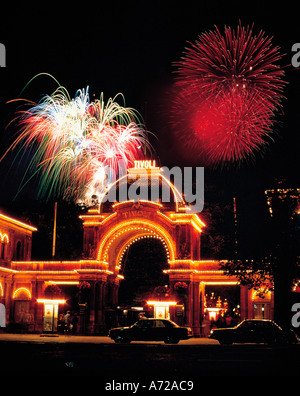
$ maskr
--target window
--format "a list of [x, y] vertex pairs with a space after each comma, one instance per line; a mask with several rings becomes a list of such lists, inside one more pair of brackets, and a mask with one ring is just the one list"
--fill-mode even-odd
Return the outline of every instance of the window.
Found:
[[240, 326], [246, 328], [253, 328], [253, 326], [254, 326], [252, 321], [246, 321], [242, 322]]
[[163, 321], [159, 320], [155, 320], [154, 323], [154, 327], [164, 328], [165, 327], [165, 323]]
[[5, 240], [1, 242], [0, 251], [0, 259], [4, 259], [3, 260], [7, 258], [7, 241]]
[[30, 311], [31, 298], [31, 294], [30, 290], [24, 287], [21, 287], [16, 290], [15, 290], [13, 294], [14, 304], [14, 322], [20, 324], [25, 324], [32, 323], [33, 319], [32, 320], [32, 315]]
[[1, 250], [0, 257], [1, 259], [5, 259], [5, 243], [1, 243]]
[[153, 325], [152, 321], [147, 320], [143, 319], [141, 320], [138, 322], [137, 322], [136, 326], [143, 329], [150, 328], [153, 326]]
[[22, 256], [22, 245], [21, 241], [18, 241], [16, 247], [16, 260], [21, 260]]

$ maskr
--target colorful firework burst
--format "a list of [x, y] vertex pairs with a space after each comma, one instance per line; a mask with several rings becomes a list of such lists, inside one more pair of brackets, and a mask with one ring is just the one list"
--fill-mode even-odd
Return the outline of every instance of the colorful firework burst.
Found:
[[78, 90], [73, 100], [64, 87], [59, 86], [53, 94], [45, 96], [40, 102], [18, 115], [17, 120], [21, 128], [21, 133], [7, 151], [19, 147], [19, 153], [30, 150], [32, 158], [23, 180], [31, 173], [40, 175], [40, 184], [39, 195], [62, 196], [66, 199], [73, 199], [87, 203], [92, 195], [101, 196], [109, 185], [111, 176], [117, 177], [120, 164], [126, 167], [133, 164], [134, 160], [143, 158], [146, 150], [151, 150], [146, 131], [141, 123], [141, 117], [134, 109], [120, 105], [115, 101], [120, 96], [125, 103], [123, 95], [119, 94], [105, 102], [102, 93], [100, 98], [90, 103], [88, 89]]
[[207, 165], [212, 165], [238, 161], [248, 157], [265, 145], [272, 131], [275, 112], [281, 105], [285, 83], [283, 79], [284, 71], [277, 63], [281, 58], [279, 47], [272, 47], [271, 38], [266, 37], [262, 30], [256, 37], [252, 32], [252, 27], [243, 28], [240, 24], [236, 31], [226, 27], [223, 36], [218, 29], [201, 34], [196, 42], [187, 49], [178, 66], [178, 78], [175, 84], [172, 114], [172, 122], [179, 137], [184, 139], [188, 148], [193, 149], [197, 156]]

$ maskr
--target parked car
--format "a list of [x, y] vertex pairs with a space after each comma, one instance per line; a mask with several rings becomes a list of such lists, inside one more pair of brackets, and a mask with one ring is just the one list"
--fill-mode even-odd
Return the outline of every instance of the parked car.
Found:
[[181, 340], [184, 340], [192, 337], [192, 329], [188, 327], [180, 327], [175, 323], [169, 320], [163, 319], [142, 318], [133, 325], [129, 327], [114, 328], [109, 331], [109, 336], [117, 343], [129, 342], [134, 341], [140, 340], [145, 341], [164, 341], [166, 344], [177, 343]]
[[249, 319], [243, 321], [235, 327], [229, 328], [221, 328], [212, 330], [208, 338], [216, 339], [221, 344], [244, 343], [294, 343], [298, 342], [297, 336], [295, 334], [292, 330], [285, 331], [274, 322], [270, 320], [256, 319]]

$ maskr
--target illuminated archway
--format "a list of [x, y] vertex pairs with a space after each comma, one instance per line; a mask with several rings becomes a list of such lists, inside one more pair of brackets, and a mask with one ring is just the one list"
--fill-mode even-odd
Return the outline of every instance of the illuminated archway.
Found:
[[[187, 295], [186, 324], [191, 325], [195, 328], [195, 334], [199, 334], [200, 286], [201, 268], [202, 264], [200, 257], [200, 238], [202, 230], [205, 225], [197, 214], [193, 213], [175, 188], [160, 172], [160, 168], [155, 168], [156, 178], [167, 187], [170, 187], [170, 201], [166, 203], [157, 196], [155, 201], [143, 199], [137, 200], [114, 201], [111, 199], [119, 194], [112, 190], [112, 197], [102, 201], [99, 205], [90, 209], [87, 214], [79, 216], [83, 220], [84, 238], [84, 258], [97, 265], [94, 269], [86, 265], [80, 271], [81, 276], [94, 276], [95, 281], [93, 295], [93, 304], [96, 308], [93, 318], [95, 325], [100, 318], [110, 325], [117, 323], [111, 317], [118, 304], [118, 292], [120, 283], [124, 278], [122, 271], [122, 261], [129, 246], [142, 239], [153, 238], [160, 240], [167, 256], [167, 269], [162, 271], [169, 276], [170, 289], [173, 290], [174, 284], [178, 281], [185, 281], [188, 286]], [[144, 187], [149, 188], [148, 171], [139, 169], [127, 170], [131, 177], [127, 180], [124, 176], [114, 183], [115, 187], [126, 188], [126, 183], [132, 181], [135, 175]], [[106, 312], [109, 318], [105, 316]]]
[[175, 243], [170, 234], [161, 226], [149, 220], [139, 219], [121, 222], [108, 231], [99, 246], [98, 256], [98, 260], [108, 263], [110, 270], [117, 274], [118, 274], [120, 267], [120, 262], [122, 259], [124, 252], [129, 245], [140, 238], [148, 237], [160, 239], [167, 252], [168, 260], [174, 260], [176, 251], [175, 247]]
[[30, 312], [31, 298], [32, 297], [31, 292], [28, 288], [24, 287], [19, 287], [19, 288], [15, 290], [13, 294], [14, 304], [14, 321], [17, 326], [23, 326], [32, 323], [32, 313]]
[[5, 233], [1, 233], [0, 231], [0, 239], [1, 243], [9, 243], [9, 238], [7, 234]]
[[163, 238], [153, 233], [153, 234], [150, 235], [146, 234], [142, 234], [136, 237], [134, 237], [126, 244], [125, 245], [124, 249], [120, 251], [117, 262], [118, 269], [121, 270], [123, 269], [123, 260], [124, 256], [130, 247], [131, 246], [136, 242], [140, 241], [144, 239], [146, 240], [149, 239], [157, 239], [161, 241], [162, 245], [165, 250], [165, 251], [167, 259], [168, 262], [170, 258], [170, 254], [167, 245], [163, 239]]
[[[162, 239], [148, 235], [132, 239], [123, 251], [122, 257], [119, 263], [119, 274], [118, 305], [122, 307], [138, 307], [145, 306], [147, 300], [155, 298], [161, 287], [169, 285], [169, 275], [164, 270], [168, 268], [168, 251]], [[126, 312], [125, 317], [128, 317]]]
[[25, 287], [21, 287], [17, 289], [16, 289], [13, 294], [13, 299], [31, 299], [31, 293], [29, 289]]

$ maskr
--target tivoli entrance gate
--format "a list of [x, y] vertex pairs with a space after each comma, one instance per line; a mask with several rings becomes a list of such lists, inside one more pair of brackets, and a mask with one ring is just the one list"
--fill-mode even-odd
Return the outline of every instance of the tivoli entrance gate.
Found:
[[[114, 203], [107, 201], [95, 209], [90, 209], [86, 215], [81, 216], [84, 228], [84, 257], [89, 260], [95, 260], [94, 268], [81, 269], [80, 273], [92, 284], [92, 299], [90, 303], [90, 326], [94, 326], [96, 332], [105, 324], [106, 312], [117, 308], [119, 285], [123, 278], [124, 255], [129, 246], [143, 237], [160, 239], [168, 256], [168, 267], [165, 271], [169, 276], [169, 283], [172, 299], [176, 298], [174, 287], [179, 282], [187, 286], [185, 291], [184, 324], [193, 328], [194, 336], [199, 336], [204, 311], [205, 289], [205, 282], [225, 282], [223, 272], [219, 270], [219, 263], [215, 261], [200, 261], [200, 239], [202, 230], [205, 225], [197, 214], [188, 213], [188, 208], [176, 199], [177, 192], [172, 184], [168, 182], [173, 195], [169, 203], [154, 202], [146, 200], [117, 202]], [[171, 317], [172, 321], [177, 319]], [[143, 172], [138, 170], [143, 176]]]

